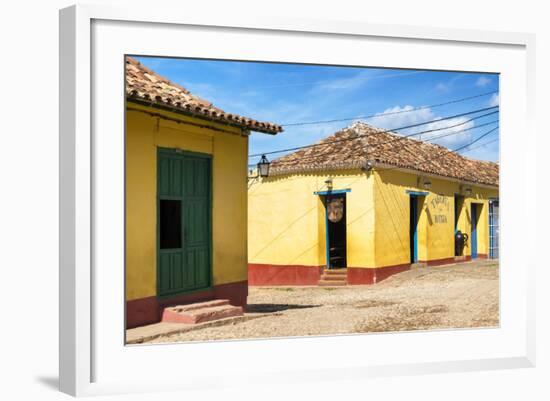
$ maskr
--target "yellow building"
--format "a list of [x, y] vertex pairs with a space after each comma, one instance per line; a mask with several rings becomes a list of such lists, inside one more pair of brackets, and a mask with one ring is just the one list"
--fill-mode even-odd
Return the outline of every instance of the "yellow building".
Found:
[[246, 305], [247, 293], [247, 170], [248, 138], [251, 131], [275, 134], [281, 131], [281, 127], [228, 113], [193, 95], [184, 88], [158, 75], [130, 57], [126, 59], [126, 135], [125, 140], [126, 198], [126, 327], [130, 328], [159, 321], [164, 306], [221, 298], [229, 299], [232, 305]]
[[[412, 264], [438, 265], [479, 258], [498, 257], [498, 164], [469, 159], [440, 146], [404, 137], [375, 128], [360, 122], [338, 132], [315, 145], [275, 160], [271, 165], [269, 177], [255, 180], [249, 185], [249, 240], [249, 285], [306, 285], [329, 284], [336, 276], [325, 270], [338, 268], [347, 284], [364, 284], [375, 283], [395, 273], [409, 269]], [[454, 237], [459, 232], [464, 234], [462, 242]]]

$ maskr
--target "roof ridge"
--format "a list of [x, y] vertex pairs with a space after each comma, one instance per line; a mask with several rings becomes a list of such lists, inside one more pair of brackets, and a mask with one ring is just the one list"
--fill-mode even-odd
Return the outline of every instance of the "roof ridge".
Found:
[[[498, 186], [498, 163], [468, 158], [442, 145], [401, 135], [393, 131], [375, 127], [362, 121], [356, 121], [319, 141], [313, 146], [290, 153], [273, 161], [272, 170], [275, 174], [293, 173], [318, 169], [343, 168], [344, 165], [355, 165], [366, 158], [379, 163], [392, 165], [396, 167], [449, 177], [471, 182], [476, 182]], [[367, 148], [357, 145], [359, 140], [362, 145], [366, 139]], [[394, 146], [397, 142], [403, 142], [398, 146]]]
[[[376, 127], [367, 123], [361, 124], [370, 128], [376, 132], [371, 134], [387, 134], [396, 137], [396, 140], [408, 140], [433, 147], [438, 148], [444, 151], [455, 152], [451, 148], [435, 143], [428, 141], [431, 139], [425, 140], [415, 138], [412, 136], [421, 135], [421, 133], [413, 134], [409, 136], [403, 135], [390, 129], [385, 129]], [[467, 157], [457, 154], [460, 157], [465, 158]], [[475, 158], [471, 160], [476, 160]]]

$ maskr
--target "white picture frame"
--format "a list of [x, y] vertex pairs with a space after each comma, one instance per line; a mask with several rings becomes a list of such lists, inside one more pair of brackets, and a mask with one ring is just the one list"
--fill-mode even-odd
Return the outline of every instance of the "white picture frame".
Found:
[[[268, 17], [229, 19], [206, 15], [182, 15], [169, 9], [78, 5], [60, 11], [60, 390], [73, 395], [88, 395], [167, 390], [203, 389], [234, 384], [233, 378], [246, 371], [257, 383], [328, 380], [345, 377], [357, 379], [393, 375], [530, 367], [535, 363], [534, 244], [506, 227], [527, 226], [534, 231], [536, 209], [521, 193], [523, 187], [534, 186], [535, 157], [533, 148], [535, 134], [531, 125], [534, 106], [534, 36], [529, 34], [370, 24], [356, 21], [334, 21]], [[122, 110], [124, 101], [122, 89], [123, 60], [113, 76], [103, 74], [122, 53], [208, 57], [208, 49], [198, 48], [176, 51], [178, 44], [170, 33], [180, 28], [190, 35], [205, 35], [207, 47], [213, 44], [212, 36], [224, 34], [236, 41], [235, 49], [220, 49], [209, 54], [214, 58], [247, 58], [246, 52], [255, 51], [255, 60], [280, 61], [285, 40], [325, 41], [328, 49], [333, 38], [343, 44], [379, 46], [383, 40], [385, 46], [435, 46], [444, 54], [451, 47], [455, 53], [477, 51], [480, 59], [464, 60], [471, 70], [504, 73], [501, 85], [501, 219], [502, 223], [501, 298], [501, 328], [494, 329], [366, 335], [170, 345], [128, 348], [123, 345], [123, 321], [117, 326], [121, 305], [113, 305], [113, 316], [104, 313], [112, 294], [121, 294], [123, 283], [123, 249], [105, 248], [102, 244], [110, 241], [115, 247], [123, 242], [119, 223], [114, 230], [106, 230], [105, 218], [109, 212], [117, 223], [123, 216], [122, 198], [115, 194], [112, 211], [101, 199], [120, 182], [122, 170], [123, 116], [115, 113], [103, 122], [105, 109]], [[183, 350], [193, 359], [202, 354], [209, 360], [220, 357], [241, 360], [238, 367], [227, 365], [213, 371], [199, 363], [187, 372], [183, 381], [168, 373], [174, 356]], [[359, 351], [342, 358], [328, 351], [320, 361], [314, 358], [315, 352], [327, 344], [355, 349], [366, 344], [391, 344], [398, 356], [373, 354], [366, 360]], [[407, 52], [387, 54], [382, 66], [419, 68], [450, 69], [453, 60], [441, 60], [437, 66], [427, 58], [408, 65], [402, 64]], [[131, 366], [142, 359], [145, 367], [153, 361], [167, 360], [166, 373], [130, 379]], [[103, 89], [93, 92], [99, 81], [111, 83], [119, 95], [101, 98]], [[435, 354], [424, 358], [407, 350], [431, 343]], [[285, 348], [295, 360], [288, 370], [276, 356]], [[115, 133], [114, 142], [93, 136], [95, 131], [106, 127]], [[315, 52], [308, 56], [320, 63], [338, 62], [337, 51], [316, 59]], [[439, 360], [435, 355], [451, 338], [459, 344], [453, 354], [439, 351]], [[253, 35], [260, 35], [269, 48], [253, 50]], [[513, 282], [506, 264], [515, 264], [521, 268]], [[495, 63], [507, 60], [503, 70], [482, 68], [490, 62]], [[105, 260], [113, 260], [108, 278], [102, 269]], [[130, 38], [141, 41], [124, 49], [120, 43]], [[254, 355], [263, 355], [264, 362], [249, 367]], [[507, 204], [517, 205], [521, 212], [507, 213]], [[111, 168], [115, 169], [108, 184], [104, 173]], [[510, 132], [522, 131], [521, 141]], [[155, 41], [163, 45], [154, 53]], [[131, 31], [132, 35], [119, 36], [122, 31]], [[358, 56], [349, 63], [363, 63]], [[305, 54], [297, 57], [296, 61], [304, 61]], [[105, 37], [109, 37], [109, 47], [105, 45]], [[495, 54], [482, 55], [489, 49]], [[514, 241], [515, 247], [505, 247]]]

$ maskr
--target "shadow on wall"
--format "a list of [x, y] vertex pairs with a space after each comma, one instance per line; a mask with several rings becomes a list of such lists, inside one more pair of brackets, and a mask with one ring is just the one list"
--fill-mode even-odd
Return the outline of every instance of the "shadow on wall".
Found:
[[[264, 244], [253, 256], [249, 257], [249, 262], [256, 259], [272, 245], [289, 231], [293, 226], [313, 212], [317, 213], [317, 206], [314, 206], [306, 211], [291, 222], [277, 234]], [[279, 176], [271, 176], [258, 181], [249, 188], [249, 196], [257, 196], [255, 193], [255, 189], [250, 190], [250, 188], [255, 186], [259, 187], [263, 183], [276, 182], [283, 179], [297, 179], [298, 176], [289, 178], [287, 175], [281, 175]], [[316, 242], [291, 259], [285, 264], [291, 264], [293, 263], [309, 251], [319, 246], [318, 242]], [[348, 187], [353, 187], [353, 184], [360, 180], [367, 179], [368, 176], [361, 173], [359, 177], [345, 184]], [[301, 173], [299, 177], [306, 176], [326, 177], [325, 173], [321, 174], [313, 172], [311, 173]], [[371, 211], [373, 208], [361, 214], [348, 223], [348, 226], [352, 224]], [[343, 172], [339, 174], [335, 173], [330, 174], [334, 177], [347, 176], [348, 172]], [[262, 196], [267, 196], [270, 194], [262, 194]], [[311, 196], [317, 196], [312, 193]]]
[[425, 197], [420, 197], [422, 203], [419, 209], [419, 210], [425, 210], [429, 226], [433, 226], [434, 224], [432, 214], [429, 207], [427, 207], [424, 209]]
[[[388, 200], [384, 193], [387, 191], [380, 189], [382, 188], [381, 184], [383, 181], [380, 174], [374, 176], [375, 178], [375, 194], [379, 195], [383, 203], [386, 212], [384, 216], [391, 221], [392, 229], [386, 225], [382, 225], [382, 229], [383, 229], [387, 238], [389, 238], [392, 245], [398, 240], [401, 249], [396, 249], [396, 252], [404, 252], [408, 250], [408, 244], [404, 244], [401, 237], [399, 234], [403, 229], [400, 221], [395, 222], [396, 217], [402, 221], [408, 221], [408, 215], [409, 211], [408, 206], [408, 202], [400, 202], [396, 192], [401, 191], [400, 185], [397, 189], [388, 189], [394, 196]], [[391, 206], [390, 203], [394, 203]]]
[[317, 206], [311, 208], [294, 220], [289, 224], [279, 233], [263, 246], [251, 259], [254, 260], [263, 252], [270, 247], [272, 243], [273, 243], [278, 239], [282, 237], [286, 232], [290, 230], [292, 226], [293, 226], [302, 219], [312, 212], [317, 211]]
[[298, 260], [304, 255], [311, 251], [313, 249], [318, 248], [319, 244], [318, 242], [315, 242], [313, 245], [307, 248], [302, 252], [296, 256], [291, 259], [288, 264], [291, 265]]

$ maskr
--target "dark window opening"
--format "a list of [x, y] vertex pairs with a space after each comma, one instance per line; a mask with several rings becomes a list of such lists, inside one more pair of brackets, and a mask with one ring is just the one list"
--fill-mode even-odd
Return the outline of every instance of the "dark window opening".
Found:
[[418, 198], [415, 196], [410, 196], [410, 262], [413, 264], [418, 262]]
[[182, 242], [181, 233], [182, 229], [181, 218], [181, 200], [160, 200], [160, 249], [176, 249], [181, 248]]

